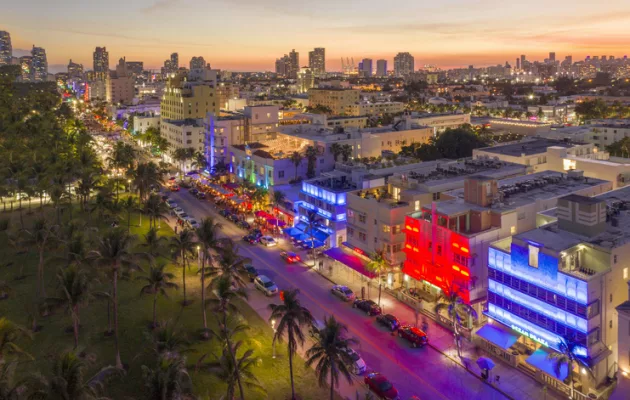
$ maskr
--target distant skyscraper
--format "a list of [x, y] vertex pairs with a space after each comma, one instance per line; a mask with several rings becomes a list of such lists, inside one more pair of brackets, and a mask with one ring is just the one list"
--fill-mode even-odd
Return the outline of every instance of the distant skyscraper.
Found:
[[376, 76], [383, 77], [387, 76], [387, 61], [383, 59], [379, 60], [377, 60], [376, 65]]
[[12, 56], [12, 47], [11, 38], [9, 32], [5, 31], [0, 31], [0, 65], [6, 65], [11, 64]]
[[312, 70], [309, 68], [301, 68], [298, 74], [297, 80], [298, 92], [301, 93], [307, 93], [309, 89], [314, 88], [314, 76]]
[[298, 73], [300, 69], [299, 57], [299, 53], [297, 52], [293, 49], [289, 54], [290, 64], [290, 69], [288, 72], [289, 77], [295, 79], [297, 78]]
[[408, 52], [402, 52], [397, 54], [394, 58], [394, 69], [395, 75], [399, 77], [406, 76], [414, 72], [414, 57]]
[[104, 73], [109, 71], [109, 55], [105, 47], [96, 47], [96, 48], [93, 54], [93, 68], [94, 72], [100, 73]]
[[39, 82], [47, 80], [48, 72], [48, 66], [46, 53], [44, 48], [39, 47], [35, 47], [34, 44], [31, 52], [32, 60], [32, 77], [34, 81]]
[[284, 56], [276, 60], [275, 66], [275, 70], [276, 74], [277, 74], [284, 77], [288, 76], [290, 71], [290, 65], [291, 61], [289, 56], [285, 54]]
[[516, 63], [515, 65], [517, 70], [520, 70], [520, 59], [518, 58], [516, 58]]
[[144, 71], [143, 62], [141, 61], [128, 61], [130, 62], [126, 62], [126, 64], [127, 70], [133, 74], [138, 75], [142, 75], [143, 71]]
[[313, 51], [309, 52], [309, 66], [314, 75], [318, 76], [323, 74], [326, 72], [325, 63], [325, 48], [315, 48]]
[[193, 57], [190, 61], [189, 66], [191, 70], [196, 69], [202, 69], [206, 68], [206, 63], [205, 59], [201, 56], [197, 57]]
[[361, 70], [359, 71], [360, 75], [364, 76], [365, 77], [371, 77], [373, 72], [373, 63], [372, 59], [367, 58], [362, 60], [361, 65]]
[[520, 65], [521, 69], [523, 69], [524, 70], [526, 66], [525, 64], [526, 62], [526, 55], [521, 55], [520, 58]]
[[33, 63], [32, 56], [23, 56], [19, 58], [19, 59], [21, 70], [21, 79], [24, 81], [31, 81], [32, 79]]
[[173, 53], [170, 55], [170, 59], [171, 67], [173, 70], [173, 72], [177, 71], [179, 68], [179, 60], [178, 53]]
[[553, 63], [556, 61], [556, 53], [554, 52], [549, 52], [549, 61]]
[[71, 58], [67, 67], [68, 77], [71, 78], [79, 78], [83, 77], [83, 66], [82, 64], [74, 63]]

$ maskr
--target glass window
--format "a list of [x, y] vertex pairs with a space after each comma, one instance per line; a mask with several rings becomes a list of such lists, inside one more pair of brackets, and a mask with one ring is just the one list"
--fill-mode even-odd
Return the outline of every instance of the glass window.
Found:
[[539, 254], [539, 248], [531, 245], [528, 246], [529, 250], [529, 266], [536, 268], [538, 268]]

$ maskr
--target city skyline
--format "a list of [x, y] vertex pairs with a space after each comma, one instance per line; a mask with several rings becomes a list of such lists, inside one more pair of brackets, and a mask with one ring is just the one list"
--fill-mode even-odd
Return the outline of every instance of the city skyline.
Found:
[[[53, 10], [12, 1], [12, 5], [5, 9], [6, 21], [0, 28], [12, 32], [14, 52], [26, 51], [34, 45], [47, 49], [51, 72], [61, 69], [70, 59], [89, 66], [95, 46], [106, 46], [110, 52], [110, 67], [121, 57], [143, 61], [148, 69], [158, 69], [172, 52], [178, 52], [182, 61], [188, 62], [192, 56], [202, 56], [216, 68], [240, 71], [272, 71], [278, 54], [284, 54], [293, 48], [305, 56], [315, 47], [326, 47], [327, 71], [341, 70], [340, 57], [386, 59], [391, 69], [395, 54], [408, 51], [416, 58], [416, 68], [429, 63], [444, 68], [465, 67], [471, 64], [477, 67], [513, 62], [520, 54], [527, 54], [529, 60], [543, 60], [551, 50], [561, 60], [571, 54], [576, 61], [588, 55], [625, 55], [630, 37], [622, 28], [625, 22], [630, 22], [630, 5], [613, 4], [604, 12], [594, 14], [588, 5], [570, 4], [565, 0], [550, 4], [535, 0], [524, 10], [515, 10], [506, 4], [497, 4], [484, 0], [473, 9], [468, 9], [462, 0], [452, 0], [442, 5], [406, 4], [406, 15], [422, 15], [423, 19], [399, 17], [396, 11], [353, 7], [352, 2], [342, 5], [326, 0], [321, 4], [296, 4], [293, 8], [276, 1], [261, 3], [243, 0], [240, 7], [224, 7], [223, 0], [204, 1], [200, 0], [140, 0], [131, 7], [119, 0], [97, 5], [61, 4]], [[204, 24], [204, 29], [198, 29], [199, 23], [216, 17], [214, 24]], [[238, 12], [239, 24], [227, 24]], [[278, 26], [292, 34], [278, 36]], [[196, 8], [201, 11], [190, 14], [189, 10]], [[303, 56], [302, 65], [308, 60]]]

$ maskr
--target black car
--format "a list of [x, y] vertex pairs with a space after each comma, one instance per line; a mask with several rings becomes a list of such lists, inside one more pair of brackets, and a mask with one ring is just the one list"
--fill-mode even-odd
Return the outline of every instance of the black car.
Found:
[[243, 240], [250, 244], [256, 244], [259, 242], [259, 238], [254, 235], [250, 234], [243, 237]]
[[224, 216], [222, 217], [228, 218], [229, 214], [230, 216], [231, 214], [227, 209], [223, 209], [219, 211], [219, 215]]
[[394, 315], [388, 314], [381, 314], [376, 317], [376, 320], [379, 324], [384, 326], [388, 328], [392, 332], [396, 330], [400, 326], [400, 322], [399, 321]]
[[231, 214], [227, 216], [227, 219], [231, 221], [236, 223], [239, 222], [239, 216], [235, 214]]
[[191, 188], [189, 191], [189, 193], [193, 194], [191, 195], [197, 195], [195, 194], [199, 193], [198, 189], [194, 188]]
[[259, 275], [257, 270], [256, 269], [256, 268], [249, 264], [246, 264], [244, 267], [244, 271], [247, 275], [249, 277], [250, 281], [254, 281], [255, 278]]
[[381, 309], [375, 302], [371, 300], [362, 299], [358, 299], [353, 303], [353, 307], [361, 310], [365, 312], [368, 316], [379, 315], [382, 313]]
[[195, 196], [197, 199], [202, 200], [206, 199], [206, 194], [203, 192], [198, 192]]
[[263, 236], [262, 231], [259, 229], [254, 229], [252, 230], [251, 230], [250, 234], [255, 236], [255, 237], [259, 238]]
[[250, 224], [247, 222], [243, 220], [241, 220], [237, 222], [236, 225], [241, 228], [246, 229], [246, 230], [250, 228]]

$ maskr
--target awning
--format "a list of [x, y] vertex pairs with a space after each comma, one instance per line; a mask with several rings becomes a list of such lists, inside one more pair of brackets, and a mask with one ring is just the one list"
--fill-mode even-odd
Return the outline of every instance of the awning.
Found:
[[267, 219], [272, 217], [271, 215], [266, 212], [262, 210], [258, 210], [260, 211], [256, 211], [255, 214], [256, 217], [263, 218]]
[[476, 335], [493, 344], [505, 350], [509, 349], [518, 339], [520, 335], [502, 329], [494, 325], [487, 324], [476, 332]]
[[293, 227], [291, 227], [284, 229], [283, 232], [288, 235], [293, 237], [302, 233], [301, 231]]
[[526, 362], [534, 367], [551, 376], [561, 381], [563, 381], [567, 378], [568, 374], [568, 368], [567, 364], [562, 364], [560, 370], [560, 376], [557, 375], [555, 369], [555, 360], [551, 360], [547, 358], [549, 353], [542, 348], [538, 348], [531, 356], [526, 359]]
[[303, 242], [301, 246], [306, 249], [310, 249], [323, 247], [324, 245], [324, 243], [320, 241], [314, 240], [312, 241], [308, 240]]
[[239, 188], [240, 185], [237, 183], [225, 183], [227, 184], [223, 184], [223, 187], [230, 190], [234, 190], [238, 188]]
[[368, 261], [362, 259], [356, 255], [345, 249], [341, 247], [337, 247], [322, 252], [329, 257], [334, 259], [339, 262], [367, 277], [371, 278], [375, 278], [376, 274], [372, 273], [367, 270], [367, 265]]
[[310, 238], [311, 234], [315, 240], [316, 239], [320, 241], [326, 241], [330, 235], [327, 233], [316, 228], [312, 230], [313, 231], [307, 229], [305, 232]]
[[307, 230], [308, 229], [308, 225], [304, 222], [299, 222], [295, 227], [303, 232]]
[[274, 226], [283, 227], [287, 224], [283, 221], [279, 221], [279, 220], [275, 218], [271, 218], [267, 220], [267, 222], [268, 224]]

